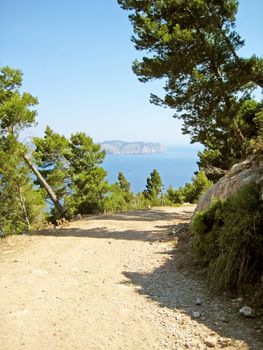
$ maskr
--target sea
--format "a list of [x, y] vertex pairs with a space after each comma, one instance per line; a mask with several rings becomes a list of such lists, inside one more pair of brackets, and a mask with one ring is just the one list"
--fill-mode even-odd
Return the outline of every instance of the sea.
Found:
[[127, 180], [130, 182], [133, 192], [137, 193], [143, 191], [146, 185], [146, 181], [153, 169], [157, 169], [161, 177], [165, 190], [170, 186], [178, 188], [188, 182], [190, 182], [194, 174], [198, 169], [197, 163], [198, 159], [197, 153], [202, 149], [194, 145], [184, 146], [173, 146], [167, 147], [166, 151], [161, 153], [141, 154], [107, 154], [102, 166], [107, 171], [108, 175], [107, 179], [111, 183], [117, 182], [118, 173], [123, 172]]

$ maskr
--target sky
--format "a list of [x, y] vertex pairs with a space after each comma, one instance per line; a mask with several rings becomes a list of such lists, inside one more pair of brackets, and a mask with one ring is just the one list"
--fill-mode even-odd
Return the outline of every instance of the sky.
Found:
[[[42, 136], [47, 124], [56, 131], [67, 136], [78, 131], [85, 132], [97, 142], [112, 140], [159, 142], [169, 145], [189, 145], [189, 138], [181, 134], [179, 121], [173, 118], [173, 110], [152, 105], [149, 101], [150, 92], [162, 96], [162, 85], [160, 81], [143, 84], [139, 82], [131, 69], [132, 62], [141, 55], [133, 47], [131, 40], [132, 28], [128, 18], [128, 13], [120, 8], [116, 0], [0, 0], [0, 67], [7, 65], [13, 68], [20, 68], [24, 74], [23, 89], [39, 99], [37, 126], [27, 131], [24, 135], [25, 140], [33, 136]], [[263, 0], [241, 0], [237, 17], [237, 30], [246, 41], [246, 45], [241, 52], [244, 56], [253, 54], [262, 55], [263, 49]]]

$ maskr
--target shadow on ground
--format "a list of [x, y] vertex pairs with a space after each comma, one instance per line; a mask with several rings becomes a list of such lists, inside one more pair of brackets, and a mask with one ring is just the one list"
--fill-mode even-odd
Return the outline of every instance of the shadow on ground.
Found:
[[88, 229], [78, 229], [74, 228], [59, 230], [60, 229], [52, 230], [46, 230], [41, 232], [37, 232], [36, 235], [50, 236], [59, 237], [73, 237], [86, 238], [111, 239], [122, 240], [145, 241], [152, 242], [162, 240], [162, 241], [172, 239], [164, 235], [164, 232], [167, 231], [167, 225], [162, 231], [162, 229], [146, 231], [124, 230], [126, 231], [115, 231], [107, 229], [107, 227], [100, 227]]
[[[177, 246], [169, 253], [167, 253], [167, 258], [165, 263], [150, 273], [133, 272], [123, 271], [123, 275], [129, 280], [122, 283], [136, 286], [136, 291], [147, 298], [153, 300], [163, 307], [180, 310], [198, 322], [205, 325], [222, 337], [245, 341], [249, 348], [255, 350], [263, 350], [263, 334], [256, 331], [257, 325], [262, 324], [262, 319], [247, 319], [239, 317], [239, 312], [240, 304], [236, 303], [229, 297], [219, 297], [209, 292], [204, 276], [193, 272], [196, 267], [189, 253], [189, 242], [187, 247], [186, 243], [180, 243], [180, 237]], [[193, 318], [193, 312], [197, 310], [200, 314], [200, 318]], [[196, 305], [197, 298], [201, 298], [201, 305]], [[180, 226], [186, 226], [184, 223]], [[188, 258], [184, 257], [188, 254]]]
[[192, 215], [193, 211], [185, 209], [184, 211], [177, 213], [174, 212], [170, 213], [165, 212], [161, 209], [152, 209], [154, 210], [148, 209], [150, 210], [130, 211], [125, 213], [117, 214], [112, 214], [114, 215], [109, 214], [101, 215], [96, 217], [92, 217], [99, 221], [101, 220], [126, 221], [135, 221], [139, 222], [143, 221], [148, 222], [162, 220], [168, 221], [181, 220], [187, 220]]
[[[105, 215], [87, 218], [86, 220], [92, 219], [98, 222], [98, 227], [92, 228], [68, 228], [38, 231], [34, 234], [39, 235], [61, 237], [73, 237], [107, 239], [144, 241], [148, 242], [161, 241], [170, 241], [174, 238], [173, 235], [177, 235], [178, 243], [172, 252], [168, 253], [161, 251], [156, 254], [167, 254], [167, 258], [165, 263], [147, 274], [136, 271], [123, 271], [123, 275], [128, 279], [127, 284], [135, 286], [138, 293], [157, 302], [162, 307], [180, 310], [185, 314], [193, 318], [193, 311], [199, 311], [201, 316], [196, 321], [207, 326], [221, 336], [244, 341], [248, 344], [249, 349], [258, 350], [263, 349], [263, 339], [259, 339], [262, 335], [256, 331], [255, 327], [259, 320], [243, 319], [239, 318], [238, 313], [238, 305], [233, 305], [231, 300], [214, 296], [209, 293], [206, 282], [191, 272], [196, 268], [190, 257], [186, 259], [189, 253], [189, 246], [185, 241], [185, 235], [180, 236], [180, 232], [181, 228], [185, 228], [187, 222], [193, 212], [186, 209], [180, 212], [174, 213], [165, 213], [161, 211], [152, 210], [137, 212], [132, 212], [115, 215]], [[137, 231], [136, 229], [128, 230], [116, 230], [103, 226], [99, 227], [102, 220], [112, 222], [116, 221], [116, 227], [122, 227], [118, 222], [129, 221], [145, 221], [146, 223], [152, 221], [157, 221], [156, 225], [151, 230]], [[198, 306], [194, 302], [199, 296], [202, 300], [202, 304]], [[164, 222], [163, 226], [161, 223], [162, 219]]]
[[[192, 211], [185, 210], [180, 213], [165, 213], [161, 211], [159, 212], [148, 210], [150, 211], [136, 212], [131, 212], [113, 215], [106, 215], [94, 216], [86, 218], [87, 224], [89, 220], [98, 221], [98, 227], [93, 228], [77, 228], [65, 227], [62, 229], [59, 228], [55, 229], [37, 231], [33, 234], [38, 235], [60, 237], [68, 237], [91, 238], [108, 239], [145, 241], [152, 242], [160, 240], [165, 241], [172, 240], [169, 235], [174, 227], [175, 220], [187, 221], [192, 214]], [[133, 221], [142, 222], [157, 221], [159, 225], [155, 225], [153, 229], [143, 230], [138, 231], [133, 229], [129, 230], [114, 230], [114, 228], [107, 228], [107, 226], [99, 226], [102, 220], [105, 222], [110, 221], [116, 221], [116, 226], [121, 227], [123, 221]], [[159, 221], [162, 221], [162, 220], [166, 223], [162, 225]], [[172, 223], [171, 225], [167, 225], [167, 221]]]

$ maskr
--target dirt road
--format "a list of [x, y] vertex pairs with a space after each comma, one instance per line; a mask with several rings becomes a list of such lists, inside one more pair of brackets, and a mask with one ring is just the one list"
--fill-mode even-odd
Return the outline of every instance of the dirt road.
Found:
[[90, 217], [85, 220], [72, 222], [68, 227], [41, 232], [30, 236], [9, 237], [0, 243], [0, 261], [1, 265], [0, 288], [1, 301], [0, 310], [0, 350], [69, 350], [73, 349], [84, 350], [102, 349], [106, 350], [195, 349], [219, 348], [233, 349], [263, 349], [261, 324], [256, 320], [239, 319], [237, 301], [223, 301], [208, 294], [206, 285], [195, 279], [180, 261], [181, 254], [179, 237], [178, 249], [174, 247], [174, 239], [171, 235], [176, 225], [181, 225], [189, 220], [194, 208], [192, 205], [178, 208], [164, 208], [113, 215]]

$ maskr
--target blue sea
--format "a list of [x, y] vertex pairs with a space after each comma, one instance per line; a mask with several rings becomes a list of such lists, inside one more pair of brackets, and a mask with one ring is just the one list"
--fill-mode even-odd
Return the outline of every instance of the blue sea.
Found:
[[197, 162], [198, 158], [197, 153], [201, 149], [190, 145], [186, 147], [168, 147], [166, 152], [149, 154], [136, 155], [116, 154], [115, 155], [107, 154], [104, 162], [102, 165], [108, 174], [108, 179], [110, 183], [117, 182], [117, 177], [119, 172], [123, 172], [127, 180], [130, 182], [132, 189], [135, 193], [143, 191], [146, 185], [146, 181], [153, 169], [157, 169], [162, 179], [165, 191], [170, 186], [177, 188], [183, 185], [187, 182], [191, 181], [194, 172], [198, 170]]

